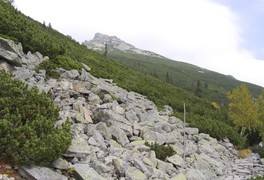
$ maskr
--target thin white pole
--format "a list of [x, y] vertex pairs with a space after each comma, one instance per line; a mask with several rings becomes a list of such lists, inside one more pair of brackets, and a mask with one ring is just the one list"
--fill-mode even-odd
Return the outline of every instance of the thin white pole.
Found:
[[183, 158], [185, 161], [186, 149], [186, 136], [185, 129], [186, 117], [186, 113], [185, 102], [184, 104], [184, 124], [183, 128], [184, 136], [184, 142], [183, 140], [184, 146], [184, 151]]

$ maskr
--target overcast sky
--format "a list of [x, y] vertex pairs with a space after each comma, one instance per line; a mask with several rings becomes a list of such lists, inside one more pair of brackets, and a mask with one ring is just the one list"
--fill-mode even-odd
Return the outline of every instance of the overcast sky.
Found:
[[36, 20], [42, 22], [51, 23], [52, 27], [67, 35], [69, 35], [81, 43], [85, 41], [93, 38], [95, 33], [98, 32], [109, 35], [114, 35], [135, 46], [142, 49], [153, 51], [174, 60], [182, 61], [197, 65], [201, 67], [219, 72], [227, 75], [231, 75], [240, 80], [254, 83], [264, 87], [264, 27], [263, 23], [264, 15], [264, 0], [73, 0], [15, 0], [15, 5], [20, 11]]

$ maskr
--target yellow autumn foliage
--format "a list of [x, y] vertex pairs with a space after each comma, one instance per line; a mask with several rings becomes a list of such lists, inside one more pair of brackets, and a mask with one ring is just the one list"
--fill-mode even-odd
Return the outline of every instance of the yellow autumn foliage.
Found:
[[242, 136], [245, 135], [245, 131], [248, 130], [250, 131], [255, 130], [259, 127], [260, 123], [258, 114], [257, 105], [254, 101], [246, 85], [242, 84], [241, 86], [227, 93], [227, 96], [229, 100], [229, 107], [228, 105], [229, 111], [229, 116], [232, 121], [237, 129], [240, 130], [240, 133]]

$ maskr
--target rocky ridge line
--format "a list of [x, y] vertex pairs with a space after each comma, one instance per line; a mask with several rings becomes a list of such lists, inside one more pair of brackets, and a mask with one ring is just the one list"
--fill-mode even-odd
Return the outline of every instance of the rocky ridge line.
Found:
[[150, 51], [144, 50], [139, 49], [132, 45], [122, 40], [115, 36], [109, 36], [104, 34], [98, 33], [96, 33], [93, 39], [88, 41], [87, 40], [82, 43], [89, 49], [96, 50], [105, 51], [105, 46], [106, 42], [108, 46], [108, 51], [113, 51], [116, 49], [121, 51], [130, 52], [137, 54], [140, 54], [154, 57], [165, 58], [165, 57]]
[[[258, 155], [253, 153], [248, 159], [237, 159], [237, 152], [232, 144], [227, 140], [220, 142], [206, 134], [200, 133], [197, 128], [186, 127], [186, 159], [183, 159], [183, 126], [183, 122], [178, 118], [171, 116], [172, 110], [169, 106], [165, 106], [163, 111], [159, 111], [154, 103], [138, 93], [130, 92], [117, 86], [112, 80], [93, 77], [89, 72], [90, 68], [86, 64], [80, 73], [76, 70], [67, 71], [63, 69], [57, 69], [61, 74], [60, 79], [47, 79], [45, 70], [34, 71], [34, 67], [41, 62], [48, 59], [37, 52], [24, 54], [21, 45], [16, 45], [10, 41], [0, 38], [0, 68], [14, 72], [14, 78], [27, 82], [30, 87], [37, 86], [42, 91], [51, 91], [55, 105], [60, 106], [60, 114], [55, 125], [60, 126], [68, 118], [70, 119], [73, 138], [71, 145], [63, 156], [52, 163], [52, 167], [24, 166], [19, 168], [20, 175], [29, 179], [81, 179], [85, 180], [94, 179], [113, 179], [142, 180], [146, 179], [197, 180], [217, 179], [221, 180], [228, 179], [245, 180], [253, 176], [264, 175], [264, 166], [260, 164], [260, 159]], [[159, 144], [169, 143], [177, 153], [163, 161], [156, 158], [156, 153], [145, 146], [145, 142], [155, 142]], [[62, 173], [66, 171], [73, 172], [68, 177]], [[5, 54], [13, 54], [8, 56]]]

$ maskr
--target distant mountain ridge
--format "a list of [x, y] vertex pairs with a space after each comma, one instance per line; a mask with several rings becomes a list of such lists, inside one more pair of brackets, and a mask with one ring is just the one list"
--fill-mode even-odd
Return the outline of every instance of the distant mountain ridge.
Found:
[[111, 36], [100, 33], [96, 33], [93, 39], [88, 41], [86, 40], [83, 44], [89, 49], [91, 49], [97, 51], [104, 51], [106, 43], [107, 43], [108, 47], [108, 51], [120, 50], [121, 51], [127, 52], [144, 55], [155, 57], [165, 58], [165, 57], [158, 54], [150, 51], [144, 50], [139, 49], [132, 45], [122, 40], [115, 36]]
[[141, 50], [130, 44], [122, 40], [115, 36], [110, 36], [99, 33], [96, 33], [94, 38], [89, 41], [85, 41], [83, 44], [87, 46], [87, 48], [98, 52], [102, 54], [105, 52], [105, 45], [107, 42], [108, 52], [108, 57], [122, 64], [127, 67], [135, 69], [145, 74], [150, 75], [188, 91], [193, 93], [199, 97], [205, 98], [211, 101], [215, 101], [222, 104], [227, 102], [226, 93], [230, 90], [235, 88], [243, 83], [245, 83], [253, 95], [254, 98], [257, 98], [263, 89], [262, 87], [249, 83], [244, 82], [237, 80], [231, 75], [226, 75], [222, 74], [199, 67], [191, 64], [169, 59], [150, 51]]

